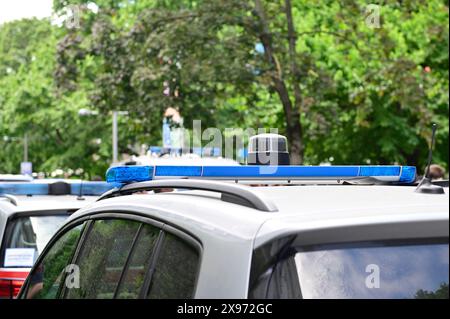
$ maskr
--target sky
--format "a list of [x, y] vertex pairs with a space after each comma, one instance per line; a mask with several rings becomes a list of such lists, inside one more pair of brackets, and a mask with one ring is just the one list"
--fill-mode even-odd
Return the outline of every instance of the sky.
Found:
[[52, 4], [52, 0], [0, 0], [0, 24], [10, 21], [23, 18], [29, 18], [33, 17], [42, 18], [51, 16]]

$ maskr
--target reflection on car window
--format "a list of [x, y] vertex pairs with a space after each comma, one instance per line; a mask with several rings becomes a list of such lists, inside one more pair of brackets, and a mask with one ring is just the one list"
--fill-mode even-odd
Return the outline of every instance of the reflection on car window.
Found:
[[131, 250], [133, 241], [140, 224], [138, 221], [118, 220], [96, 220], [89, 234], [84, 243], [77, 261], [80, 273], [80, 287], [77, 289], [68, 289], [65, 297], [68, 298], [106, 299], [113, 298], [128, 256]]
[[[6, 251], [9, 249], [20, 249], [25, 251], [30, 250], [34, 250], [34, 262], [42, 251], [50, 239], [57, 231], [67, 218], [66, 215], [45, 216], [20, 217], [13, 220], [9, 226], [11, 230], [9, 236], [6, 240], [5, 250], [2, 254], [2, 256], [6, 256]], [[25, 265], [19, 264], [11, 264], [10, 262], [3, 260], [0, 265], [16, 267], [31, 267], [32, 264]]]
[[143, 226], [138, 238], [131, 256], [128, 267], [118, 290], [117, 298], [124, 299], [137, 299], [144, 283], [145, 276], [148, 270], [156, 241], [160, 232], [159, 229], [150, 225]]
[[56, 297], [67, 266], [71, 261], [79, 238], [82, 230], [83, 225], [80, 225], [71, 229], [61, 236], [50, 249], [40, 263], [36, 267], [30, 277], [30, 284], [24, 296], [29, 299], [52, 299]]
[[148, 297], [152, 299], [163, 299], [167, 298], [178, 299], [185, 299], [192, 298], [194, 292], [198, 269], [199, 257], [197, 250], [187, 243], [174, 235], [167, 233], [165, 237], [157, 263], [155, 273], [153, 277]]
[[304, 298], [437, 298], [441, 297], [448, 298], [449, 268], [449, 254], [448, 243], [443, 244], [391, 245], [365, 246], [356, 247], [356, 246], [336, 248], [319, 247], [306, 250], [299, 249], [294, 258], [297, 269], [301, 292]]

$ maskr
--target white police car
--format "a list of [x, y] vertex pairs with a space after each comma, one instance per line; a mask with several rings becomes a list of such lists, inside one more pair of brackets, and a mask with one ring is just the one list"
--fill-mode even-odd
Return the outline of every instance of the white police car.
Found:
[[0, 182], [30, 182], [34, 179], [32, 177], [28, 175], [16, 174], [0, 174]]
[[12, 298], [17, 295], [31, 268], [49, 240], [72, 213], [84, 206], [95, 201], [99, 195], [111, 187], [105, 183], [89, 182], [56, 181], [24, 179], [15, 177], [2, 180], [5, 182], [0, 183], [0, 299], [7, 298]]
[[[448, 185], [438, 195], [415, 192], [415, 168], [408, 166], [253, 166], [232, 167], [202, 166], [134, 166], [109, 168], [106, 179], [117, 187], [105, 193], [96, 203], [73, 214], [51, 240], [38, 260], [20, 293], [20, 298], [248, 298], [436, 298], [448, 296], [449, 266], [448, 238], [449, 234], [449, 204]], [[362, 180], [381, 185], [354, 185]]]

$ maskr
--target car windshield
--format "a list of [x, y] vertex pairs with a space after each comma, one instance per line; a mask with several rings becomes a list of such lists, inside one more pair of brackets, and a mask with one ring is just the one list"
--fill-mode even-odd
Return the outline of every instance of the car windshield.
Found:
[[449, 249], [447, 243], [409, 244], [405, 245], [389, 244], [377, 244], [338, 246], [318, 246], [300, 249], [293, 256], [293, 262], [284, 265], [295, 265], [301, 292], [302, 298], [448, 298], [449, 268]]
[[32, 267], [37, 258], [51, 238], [68, 217], [67, 213], [59, 215], [48, 215], [30, 216], [14, 218], [7, 226], [4, 240], [5, 244], [1, 254], [1, 266], [6, 267]]

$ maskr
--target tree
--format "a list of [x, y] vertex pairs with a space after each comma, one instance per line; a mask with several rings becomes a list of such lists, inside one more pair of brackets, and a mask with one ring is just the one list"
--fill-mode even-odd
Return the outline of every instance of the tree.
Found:
[[[305, 156], [312, 162], [328, 160], [333, 163], [364, 163], [385, 164], [398, 163], [418, 165], [419, 171], [424, 169], [432, 122], [441, 123], [434, 158], [448, 168], [448, 51], [442, 47], [448, 45], [448, 8], [440, 1], [430, 1], [425, 4], [414, 1], [400, 3], [393, 0], [382, 5], [381, 28], [369, 28], [363, 19], [349, 18], [360, 16], [364, 6], [358, 1], [336, 3], [328, 7], [310, 3], [298, 3], [298, 10], [302, 12], [319, 12], [310, 17], [304, 17], [298, 31], [300, 35], [311, 35], [311, 29], [316, 36], [299, 37], [299, 47], [314, 55], [315, 64], [319, 69], [326, 70], [329, 84], [320, 86], [323, 93], [315, 94], [307, 87], [303, 94], [307, 97], [304, 105], [305, 113], [304, 123], [309, 141]], [[320, 73], [312, 76], [327, 79]]]
[[[23, 155], [23, 144], [22, 137], [27, 133], [29, 140], [29, 160], [33, 162], [34, 171], [50, 173], [57, 169], [68, 171], [80, 171], [79, 175], [86, 177], [103, 174], [110, 162], [110, 133], [108, 120], [79, 118], [78, 110], [90, 106], [85, 89], [62, 97], [56, 94], [53, 78], [58, 30], [47, 21], [34, 19], [17, 21], [6, 24], [0, 28], [0, 60], [3, 61], [0, 71], [0, 106], [0, 137], [7, 137], [0, 141], [3, 150], [0, 154], [0, 171], [18, 173]], [[20, 38], [13, 35], [20, 34]], [[20, 63], [15, 62], [20, 59]]]
[[[54, 7], [57, 12], [70, 4], [78, 6], [80, 17], [79, 28], [56, 27], [44, 21], [34, 20], [6, 24], [0, 27], [0, 136], [20, 137], [26, 132], [41, 140], [31, 143], [34, 166], [47, 172], [59, 167], [75, 168], [79, 165], [92, 174], [98, 174], [108, 165], [110, 154], [110, 111], [127, 109], [129, 117], [120, 119], [128, 130], [120, 130], [120, 152], [132, 154], [136, 145], [160, 142], [162, 114], [167, 107], [174, 107], [181, 111], [186, 124], [197, 118], [203, 121], [203, 127], [277, 127], [289, 140], [292, 163], [375, 164], [411, 164], [424, 169], [431, 122], [439, 124], [434, 160], [448, 169], [448, 33], [448, 6], [440, 0], [420, 1], [384, 1], [382, 5], [379, 29], [366, 24], [366, 1], [359, 0], [325, 3], [296, 0], [211, 1], [167, 0], [54, 0]], [[0, 154], [0, 170], [16, 171], [22, 154], [21, 145], [17, 143], [2, 143], [5, 152]], [[98, 118], [80, 118], [77, 113], [81, 107], [99, 110]]]
[[449, 288], [448, 283], [442, 283], [439, 288], [434, 291], [429, 291], [421, 289], [417, 291], [414, 297], [416, 299], [448, 299], [449, 297]]
[[[444, 124], [438, 139], [438, 157], [447, 158], [448, 134], [445, 123], [448, 115], [447, 95], [443, 92], [447, 87], [445, 61], [440, 56], [436, 74], [424, 73], [424, 69], [432, 60], [427, 61], [427, 44], [430, 40], [437, 45], [430, 47], [429, 58], [437, 54], [438, 43], [448, 43], [448, 14], [440, 1], [433, 1], [426, 5], [411, 1], [402, 6], [394, 0], [386, 4], [382, 21], [386, 28], [372, 29], [366, 25], [363, 14], [365, 6], [363, 1], [343, 1], [328, 5], [302, 1], [250, 2], [216, 1], [143, 1], [138, 8], [135, 2], [117, 1], [112, 5], [99, 1], [99, 12], [94, 17], [89, 13], [89, 25], [76, 34], [82, 38], [75, 47], [84, 49], [82, 56], [92, 57], [100, 62], [99, 75], [94, 81], [96, 89], [91, 93], [92, 101], [98, 108], [106, 111], [112, 108], [125, 107], [138, 117], [152, 119], [145, 121], [149, 133], [159, 129], [160, 117], [164, 109], [170, 106], [179, 108], [187, 119], [201, 119], [208, 125], [229, 123], [230, 113], [235, 122], [279, 126], [289, 139], [292, 163], [302, 163], [304, 158], [310, 163], [329, 161], [336, 163], [409, 163], [423, 166], [430, 123], [433, 119]], [[277, 94], [282, 113], [261, 124], [261, 114], [272, 113], [273, 93]], [[129, 17], [129, 11], [134, 13], [130, 23], [124, 23], [124, 17]], [[259, 115], [252, 121], [242, 117], [255, 113]], [[407, 21], [408, 30], [403, 29], [397, 20]], [[247, 107], [230, 103], [233, 98]], [[425, 32], [426, 38], [415, 36]], [[266, 108], [259, 106], [264, 102], [269, 104]], [[254, 48], [262, 44], [263, 51]]]
[[[225, 97], [233, 93], [255, 98], [253, 87], [254, 83], [259, 81], [273, 88], [278, 94], [285, 113], [286, 131], [291, 144], [292, 161], [299, 164], [302, 160], [302, 135], [300, 117], [301, 96], [299, 83], [294, 81], [295, 102], [291, 102], [291, 96], [286, 81], [282, 76], [279, 63], [275, 55], [273, 42], [264, 9], [260, 1], [256, 1], [255, 10], [247, 4], [237, 1], [216, 1], [202, 2], [199, 6], [177, 11], [170, 9], [176, 6], [174, 2], [167, 1], [164, 5], [157, 5], [151, 10], [144, 10], [131, 29], [121, 33], [108, 17], [114, 9], [110, 7], [104, 10], [105, 14], [98, 17], [89, 35], [91, 46], [86, 49], [86, 55], [92, 54], [101, 57], [105, 73], [98, 78], [93, 100], [100, 109], [106, 109], [112, 105], [127, 105], [127, 108], [141, 114], [161, 114], [163, 109], [169, 106], [175, 106], [182, 109], [184, 114], [199, 116], [200, 112], [190, 112], [196, 109], [203, 110], [206, 115], [214, 112], [209, 101], [217, 101], [221, 96]], [[290, 1], [285, 1], [287, 23], [290, 34], [290, 49], [289, 54], [293, 62], [291, 73], [294, 78], [298, 78], [295, 47], [295, 32], [292, 18]], [[253, 49], [260, 40], [264, 46], [267, 66], [261, 63], [265, 60]], [[162, 95], [163, 85], [167, 85], [168, 96]], [[208, 123], [214, 123], [213, 118], [201, 116]], [[62, 76], [60, 82], [63, 86], [69, 76]], [[257, 71], [252, 65], [259, 65]], [[186, 43], [187, 38], [194, 40]], [[65, 70], [70, 69], [63, 64]]]
[[286, 121], [286, 129], [288, 140], [290, 141], [291, 149], [290, 151], [292, 164], [301, 164], [303, 160], [303, 134], [301, 126], [301, 121], [300, 117], [301, 111], [302, 98], [299, 84], [300, 78], [297, 63], [296, 35], [292, 15], [292, 5], [290, 0], [285, 0], [284, 4], [285, 8], [287, 25], [287, 34], [289, 46], [289, 58], [291, 65], [290, 72], [292, 76], [291, 82], [293, 87], [294, 103], [292, 102], [286, 82], [283, 78], [283, 73], [274, 53], [273, 38], [262, 2], [259, 0], [255, 0], [255, 11], [260, 23], [260, 29], [258, 33], [259, 38], [264, 47], [265, 55], [268, 62], [272, 69], [278, 71], [271, 74], [272, 84], [279, 96], [284, 110]]

